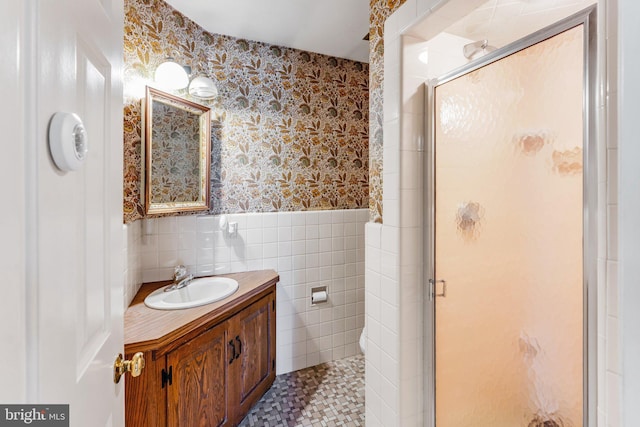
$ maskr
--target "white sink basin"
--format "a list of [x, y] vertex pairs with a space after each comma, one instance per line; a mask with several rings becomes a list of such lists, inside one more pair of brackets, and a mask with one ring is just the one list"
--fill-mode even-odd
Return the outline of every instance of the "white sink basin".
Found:
[[191, 308], [204, 305], [221, 300], [231, 295], [237, 291], [239, 286], [237, 281], [229, 278], [215, 277], [194, 278], [187, 286], [180, 289], [164, 292], [165, 287], [159, 289], [148, 295], [144, 300], [145, 305], [153, 309], [170, 310]]

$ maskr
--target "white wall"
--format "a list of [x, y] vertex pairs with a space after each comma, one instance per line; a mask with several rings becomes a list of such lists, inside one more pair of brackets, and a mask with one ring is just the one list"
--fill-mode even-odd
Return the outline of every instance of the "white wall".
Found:
[[637, 20], [640, 15], [640, 4], [635, 0], [618, 0], [619, 10], [618, 15], [612, 14], [613, 23], [617, 22], [619, 26], [619, 69], [616, 76], [619, 80], [619, 137], [618, 141], [619, 181], [619, 208], [617, 212], [619, 242], [619, 310], [621, 341], [621, 368], [622, 376], [619, 383], [613, 383], [611, 393], [622, 392], [621, 401], [621, 425], [628, 427], [640, 426], [640, 252], [640, 155], [640, 144], [637, 125], [640, 112], [638, 101], [640, 97], [640, 56], [640, 27]]
[[[127, 227], [129, 271], [126, 276], [130, 300], [137, 291], [136, 269], [141, 268], [143, 282], [171, 279], [174, 265], [183, 264], [195, 275], [221, 274], [261, 269], [275, 269], [280, 275], [280, 282], [277, 288], [277, 355], [276, 368], [278, 374], [357, 354], [359, 337], [364, 323], [364, 226], [368, 218], [368, 209], [350, 210], [238, 214], [227, 215], [228, 221], [238, 223], [238, 235], [232, 238], [219, 229], [219, 216], [191, 216], [169, 217], [137, 222]], [[311, 306], [311, 289], [318, 286], [328, 286], [329, 303]]]

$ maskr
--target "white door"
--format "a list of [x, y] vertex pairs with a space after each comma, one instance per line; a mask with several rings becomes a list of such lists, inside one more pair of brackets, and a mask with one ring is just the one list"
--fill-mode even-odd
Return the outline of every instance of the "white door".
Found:
[[[71, 426], [82, 427], [124, 426], [124, 381], [113, 383], [113, 364], [117, 354], [123, 352], [123, 311], [122, 174], [122, 118], [123, 0], [30, 0], [30, 6], [34, 17], [36, 64], [35, 87], [36, 136], [35, 219], [35, 239], [32, 254], [37, 273], [35, 320], [37, 329], [33, 346], [38, 359], [35, 368], [35, 403], [69, 403]], [[53, 163], [48, 148], [48, 127], [52, 115], [59, 111], [75, 112], [83, 119], [88, 137], [89, 150], [84, 164], [79, 171], [62, 173]]]
[[0, 386], [0, 401], [9, 404], [24, 402], [26, 398], [26, 369], [27, 363], [26, 340], [26, 291], [25, 287], [26, 261], [25, 233], [26, 227], [26, 187], [25, 158], [26, 147], [24, 133], [25, 128], [23, 119], [25, 106], [23, 93], [24, 89], [24, 78], [21, 65], [23, 40], [22, 31], [24, 24], [23, 5], [14, 1], [2, 1], [0, 11], [0, 57], [4, 59], [0, 65], [0, 126], [2, 130], [0, 165], [0, 186], [2, 197], [2, 209], [0, 209], [0, 234], [2, 241], [0, 248], [0, 270], [3, 276], [2, 295], [0, 299], [0, 340], [3, 349], [12, 350], [0, 352], [0, 366], [11, 366], [11, 369], [5, 369]]

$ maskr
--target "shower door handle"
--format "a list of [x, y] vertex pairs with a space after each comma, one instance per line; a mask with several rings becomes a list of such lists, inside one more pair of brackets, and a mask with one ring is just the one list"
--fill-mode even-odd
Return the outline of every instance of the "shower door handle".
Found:
[[[446, 297], [446, 295], [447, 285], [445, 280], [441, 280], [429, 279], [430, 291], [430, 299], [432, 299], [436, 297]], [[438, 294], [436, 288], [438, 283], [442, 283], [442, 292]]]

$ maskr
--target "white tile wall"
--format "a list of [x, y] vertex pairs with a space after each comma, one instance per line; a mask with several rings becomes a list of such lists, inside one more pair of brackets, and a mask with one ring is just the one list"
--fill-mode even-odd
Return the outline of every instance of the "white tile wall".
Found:
[[399, 339], [398, 319], [399, 315], [398, 298], [399, 291], [398, 274], [398, 234], [393, 232], [393, 227], [368, 222], [366, 226], [366, 296], [365, 300], [367, 317], [366, 318], [367, 332], [365, 360], [365, 400], [367, 426], [378, 426], [389, 427], [401, 425], [399, 417], [399, 392], [400, 360], [398, 351]]
[[622, 401], [621, 397], [622, 379], [621, 323], [619, 317], [618, 303], [619, 299], [618, 270], [618, 201], [619, 197], [618, 174], [618, 86], [618, 58], [617, 51], [618, 33], [616, 0], [600, 0], [598, 4], [599, 8], [598, 25], [605, 30], [598, 39], [600, 56], [599, 61], [600, 72], [603, 76], [603, 84], [606, 89], [600, 103], [600, 113], [605, 120], [602, 124], [600, 139], [606, 142], [606, 146], [599, 144], [598, 153], [605, 163], [604, 170], [599, 185], [599, 216], [606, 219], [600, 227], [600, 234], [605, 236], [598, 252], [599, 267], [604, 273], [604, 278], [599, 278], [598, 358], [598, 416], [599, 426], [616, 427], [624, 425], [621, 421]]
[[[455, 55], [468, 40], [453, 36], [439, 36], [427, 43], [414, 37], [385, 33], [385, 53], [401, 51], [400, 62], [395, 67], [385, 68], [384, 177], [384, 200], [385, 212], [383, 225], [370, 224], [367, 228], [367, 264], [366, 295], [368, 343], [372, 351], [366, 355], [367, 404], [367, 423], [375, 425], [421, 425], [424, 418], [424, 295], [423, 264], [425, 259], [423, 238], [424, 152], [423, 126], [424, 106], [424, 82], [467, 62], [461, 54]], [[403, 14], [384, 28], [405, 28], [417, 15]], [[426, 49], [430, 52], [429, 66], [417, 60], [418, 54]], [[393, 105], [397, 85], [400, 101]], [[384, 63], [394, 64], [393, 60]]]
[[123, 225], [123, 233], [124, 251], [123, 255], [124, 261], [124, 297], [125, 309], [127, 308], [138, 291], [142, 283], [142, 266], [140, 248], [141, 250], [141, 238], [142, 234], [141, 221], [137, 221], [132, 223]]
[[[192, 216], [170, 217], [141, 221], [136, 230], [141, 233], [139, 258], [142, 270], [142, 281], [147, 282], [171, 279], [174, 265], [183, 264], [195, 275], [221, 274], [260, 269], [274, 269], [281, 275], [277, 291], [277, 374], [284, 373], [332, 360], [354, 355], [359, 351], [358, 342], [364, 323], [364, 226], [368, 218], [368, 209], [351, 210], [235, 214], [226, 216], [228, 221], [238, 223], [238, 236], [231, 236], [220, 230], [220, 216]], [[328, 286], [329, 302], [311, 306], [311, 289], [318, 286]], [[135, 238], [129, 235], [129, 241], [135, 242]]]

